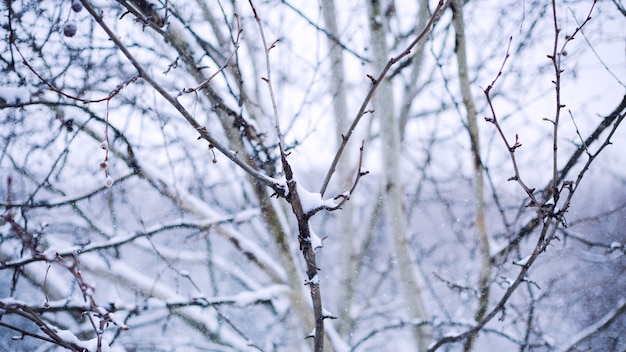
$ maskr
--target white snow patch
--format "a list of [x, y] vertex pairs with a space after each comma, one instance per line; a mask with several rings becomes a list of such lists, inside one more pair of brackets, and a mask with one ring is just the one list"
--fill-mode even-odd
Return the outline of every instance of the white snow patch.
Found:
[[163, 301], [163, 300], [155, 298], [148, 298], [147, 303], [147, 305], [151, 308], [166, 308], [166, 302]]
[[10, 306], [15, 305], [27, 305], [24, 301], [20, 301], [15, 299], [11, 297], [4, 297], [6, 298], [1, 298], [0, 301], [1, 304]]
[[272, 302], [272, 304], [277, 313], [278, 316], [282, 316], [286, 314], [292, 308], [292, 304], [290, 300], [286, 295], [282, 295], [282, 296], [275, 297], [275, 298]]
[[105, 181], [104, 185], [108, 188], [109, 188], [113, 185], [114, 181], [114, 180], [111, 176], [107, 176], [105, 180]]
[[312, 227], [310, 222], [309, 221], [310, 238], [309, 240], [314, 251], [315, 250], [323, 247], [322, 240], [314, 231]]
[[107, 342], [103, 339], [101, 341], [101, 348], [99, 351], [98, 346], [98, 341], [97, 337], [87, 341], [79, 345], [85, 348], [89, 351], [92, 352], [102, 351], [103, 352], [111, 352], [111, 349]]
[[57, 257], [57, 255], [62, 253], [66, 254], [76, 252], [82, 249], [78, 246], [74, 246], [68, 245], [63, 246], [58, 243], [52, 246], [42, 253], [48, 262], [49, 261], [54, 261]]
[[509, 244], [508, 240], [501, 243], [498, 243], [494, 241], [490, 241], [490, 245], [489, 247], [490, 251], [490, 255], [492, 255], [492, 256], [499, 253], [505, 249]]
[[553, 338], [549, 335], [544, 333], [542, 336], [543, 340], [551, 347], [555, 346], [556, 342], [554, 338]]
[[81, 342], [71, 331], [67, 330], [59, 330], [55, 332], [61, 339], [68, 343], [79, 345], [79, 346], [82, 345]]
[[306, 338], [314, 338], [316, 333], [316, 329], [314, 327], [310, 334], [307, 335]]
[[279, 296], [286, 292], [290, 290], [288, 286], [284, 285], [274, 285], [269, 287], [260, 289], [256, 291], [243, 292], [234, 296], [234, 300], [236, 305], [241, 306], [245, 306], [258, 301], [262, 301], [271, 300], [275, 297]]
[[327, 207], [331, 208], [336, 206], [334, 199], [323, 200], [320, 193], [311, 192], [307, 190], [296, 180], [296, 186], [297, 190], [304, 212], [306, 213], [314, 209], [322, 208]]
[[329, 311], [324, 307], [322, 307], [322, 315], [323, 317], [332, 318], [337, 317]]
[[518, 261], [514, 261], [513, 263], [520, 266], [525, 266], [531, 258], [532, 254], [526, 257], [521, 259]]
[[24, 87], [8, 87], [0, 87], [0, 100], [4, 101], [7, 104], [16, 104], [21, 102], [25, 102], [29, 101], [30, 95], [31, 95], [28, 89]]
[[113, 312], [109, 312], [106, 308], [98, 306], [97, 308], [99, 313], [103, 316], [108, 316], [108, 317], [112, 323], [121, 328], [127, 331], [128, 327], [124, 322], [124, 319], [126, 319], [126, 315], [125, 313], [121, 311]]

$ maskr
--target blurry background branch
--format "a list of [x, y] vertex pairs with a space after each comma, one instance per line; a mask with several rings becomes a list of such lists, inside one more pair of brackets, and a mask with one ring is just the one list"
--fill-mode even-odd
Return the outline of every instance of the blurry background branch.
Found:
[[73, 350], [305, 351], [335, 351], [459, 349], [474, 350], [624, 350], [626, 318], [623, 309], [626, 227], [623, 118], [626, 114], [623, 14], [621, 1], [588, 3], [556, 1], [521, 5], [519, 1], [379, 1], [255, 2], [256, 18], [249, 1], [23, 1], [3, 2], [0, 93], [0, 283], [0, 350]]

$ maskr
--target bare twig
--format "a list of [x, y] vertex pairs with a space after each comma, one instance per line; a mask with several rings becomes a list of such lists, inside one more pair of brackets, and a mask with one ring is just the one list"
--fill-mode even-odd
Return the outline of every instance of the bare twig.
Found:
[[566, 105], [562, 103], [561, 90], [561, 75], [563, 71], [561, 67], [561, 59], [564, 55], [566, 45], [575, 38], [575, 36], [591, 19], [591, 15], [597, 0], [595, 0], [591, 6], [585, 21], [577, 27], [571, 35], [566, 35], [565, 40], [560, 50], [558, 50], [559, 37], [561, 30], [558, 25], [556, 5], [556, 0], [552, 0], [552, 14], [554, 30], [554, 40], [553, 51], [548, 57], [552, 64], [554, 70], [555, 78], [552, 82], [555, 87], [555, 110], [554, 119], [551, 121], [553, 125], [553, 159], [552, 196], [554, 200], [554, 205], [558, 204], [559, 199], [558, 186], [559, 182], [558, 167], [558, 133], [561, 111]]
[[573, 336], [567, 346], [563, 347], [560, 351], [565, 351], [565, 352], [578, 350], [577, 345], [588, 338], [604, 330], [609, 327], [609, 325], [626, 312], [626, 300], [622, 298], [617, 304], [617, 306], [606, 314], [595, 323], [582, 330], [577, 334]]
[[[253, 11], [254, 16], [259, 28], [260, 35], [262, 40], [265, 54], [266, 72], [266, 77], [262, 77], [262, 80], [266, 82], [269, 92], [273, 110], [274, 123], [278, 139], [279, 139], [279, 148], [281, 156], [285, 156], [285, 149], [284, 137], [281, 131], [279, 121], [278, 110], [271, 77], [271, 67], [269, 55], [271, 49], [273, 49], [277, 44], [279, 40], [275, 40], [272, 44], [268, 46], [261, 21], [261, 20], [251, 0], [248, 1]], [[287, 178], [288, 181], [291, 178]]]
[[101, 14], [97, 13], [88, 0], [81, 0], [85, 8], [107, 34], [112, 41], [135, 68], [139, 73], [140, 77], [144, 79], [151, 86], [182, 115], [185, 119], [199, 134], [201, 138], [207, 141], [229, 159], [250, 175], [263, 184], [273, 189], [278, 196], [286, 196], [286, 190], [282, 182], [257, 171], [243, 160], [239, 158], [236, 152], [231, 150], [219, 141], [186, 110], [184, 106], [177, 101], [175, 97], [168, 93], [144, 68], [130, 52], [113, 31], [104, 21]]
[[52, 343], [65, 348], [71, 351], [81, 352], [85, 349], [72, 343], [66, 341], [57, 334], [58, 331], [54, 328], [50, 326], [36, 313], [28, 306], [17, 302], [12, 302], [8, 304], [0, 301], [0, 309], [2, 309], [9, 313], [15, 314], [31, 321], [39, 327], [41, 331], [47, 335], [48, 337], [31, 333], [23, 329], [0, 321], [0, 326], [3, 326], [19, 332], [24, 336], [28, 336]]
[[284, 0], [281, 0], [282, 3], [286, 5], [286, 6], [297, 14], [302, 18], [308, 23], [321, 32], [343, 49], [352, 55], [364, 62], [369, 63], [370, 61], [369, 59], [359, 54], [342, 43], [339, 38], [334, 35], [328, 30], [319, 26], [312, 20], [299, 10], [290, 3]]
[[613, 0], [613, 2], [616, 6], [619, 12], [625, 16], [626, 16], [626, 8], [621, 2], [621, 0], [620, 0], [618, 4], [618, 0]]
[[228, 67], [232, 58], [234, 57], [240, 47], [239, 42], [240, 36], [243, 30], [239, 20], [239, 16], [235, 14], [235, 17], [237, 21], [237, 25], [238, 29], [234, 43], [235, 48], [225, 61], [223, 65], [215, 72], [203, 82], [194, 88], [186, 88], [182, 90], [183, 93], [187, 93], [196, 92], [201, 89], [205, 87], [219, 74]]
[[314, 352], [323, 352], [324, 336], [324, 318], [320, 286], [320, 282], [316, 260], [315, 248], [312, 246], [310, 225], [309, 220], [310, 216], [303, 208], [302, 202], [298, 193], [297, 182], [294, 177], [292, 169], [287, 159], [287, 155], [285, 149], [284, 137], [280, 128], [278, 110], [271, 78], [271, 67], [269, 54], [270, 50], [274, 48], [278, 42], [278, 39], [268, 46], [264, 33], [262, 24], [252, 0], [248, 0], [258, 26], [264, 47], [266, 64], [266, 77], [261, 77], [267, 84], [272, 104], [274, 121], [276, 131], [279, 141], [279, 147], [284, 174], [287, 181], [288, 192], [287, 199], [291, 203], [292, 211], [297, 218], [298, 228], [298, 237], [301, 251], [305, 261], [307, 278], [305, 285], [309, 286], [313, 309], [315, 325], [313, 336]]
[[22, 63], [34, 74], [38, 77], [40, 81], [44, 83], [50, 90], [56, 93], [69, 99], [78, 101], [84, 104], [92, 103], [107, 102], [113, 98], [120, 93], [123, 88], [135, 82], [140, 76], [135, 76], [121, 83], [105, 97], [96, 99], [87, 99], [81, 98], [65, 92], [57, 88], [34, 69], [32, 65], [28, 62], [15, 42], [12, 42], [13, 45], [18, 53], [22, 59]]
[[[610, 128], [609, 136], [602, 141], [601, 149], [603, 149], [611, 144], [610, 137], [614, 134], [626, 115], [626, 94], [618, 105], [610, 114], [603, 118], [594, 131], [585, 139], [583, 144], [571, 155], [568, 161], [559, 171], [559, 183], [563, 182], [575, 166], [579, 163], [580, 159], [587, 150], [584, 145], [589, 146], [598, 141], [603, 132]], [[503, 248], [496, 253], [492, 254], [491, 261], [493, 261], [509, 252], [518, 245], [521, 240], [531, 234], [541, 222], [538, 216], [528, 221], [516, 234], [512, 236], [509, 245]], [[545, 196], [548, 200], [552, 191], [552, 179], [541, 191]], [[588, 169], [592, 160], [591, 157], [585, 164], [581, 172]], [[600, 149], [591, 155], [595, 159]], [[583, 179], [580, 173], [576, 178], [579, 180]]]
[[519, 141], [519, 137], [516, 133], [515, 139], [515, 143], [511, 145], [504, 133], [498, 121], [496, 113], [492, 102], [490, 93], [499, 78], [502, 74], [504, 66], [510, 55], [509, 53], [512, 37], [510, 37], [505, 56], [499, 71], [493, 81], [483, 91], [487, 100], [487, 102], [491, 112], [491, 117], [486, 117], [485, 120], [493, 124], [499, 133], [506, 147], [513, 165], [514, 175], [509, 179], [517, 182], [523, 189], [530, 199], [530, 203], [526, 206], [532, 207], [536, 207], [540, 205], [534, 194], [535, 188], [529, 188], [522, 180], [515, 155], [515, 150], [523, 145]]
[[[31, 252], [33, 257], [51, 264], [57, 265], [65, 269], [71, 274], [78, 285], [84, 301], [87, 305], [84, 311], [91, 322], [100, 345], [105, 326], [109, 323], [118, 324], [116, 321], [112, 320], [109, 312], [97, 305], [94, 295], [95, 293], [95, 288], [84, 280], [80, 267], [78, 259], [78, 255], [76, 251], [72, 251], [71, 255], [71, 260], [65, 260], [58, 252], [53, 255], [42, 253], [32, 240], [35, 237], [23, 227], [18, 224], [12, 216], [7, 214], [2, 217], [11, 227], [14, 233], [19, 237], [22, 242]], [[33, 311], [30, 319], [36, 322], [42, 330], [49, 336], [54, 339], [56, 343], [70, 349], [63, 342], [65, 341], [59, 337], [47, 324], [42, 321], [39, 324], [35, 319], [39, 319]], [[97, 317], [99, 321], [99, 327], [96, 327], [92, 317]], [[47, 293], [44, 308], [49, 304]], [[129, 329], [124, 325], [118, 325], [123, 329]], [[46, 285], [44, 281], [44, 290]], [[22, 306], [21, 309], [26, 309]]]
[[587, 155], [590, 156], [591, 156], [591, 154], [588, 149], [587, 146], [580, 133], [580, 131], [577, 125], [571, 110], [568, 110], [568, 112], [571, 118], [577, 134], [582, 144], [581, 145], [584, 149]]
[[334, 197], [334, 200], [340, 200], [339, 203], [332, 207], [327, 206], [325, 205], [309, 210], [306, 215], [310, 217], [321, 210], [334, 211], [339, 209], [348, 201], [355, 190], [358, 184], [361, 177], [369, 174], [369, 171], [363, 171], [362, 166], [363, 160], [364, 142], [363, 140], [360, 149], [360, 154], [358, 167], [356, 175], [352, 185], [349, 191], [340, 194]]
[[442, 15], [444, 7], [444, 1], [440, 0], [428, 23], [421, 33], [412, 41], [402, 53], [390, 59], [377, 78], [369, 75], [372, 84], [359, 110], [347, 132], [342, 135], [342, 142], [338, 149], [326, 175], [319, 193], [323, 196], [334, 173], [344, 150], [352, 134], [362, 118], [367, 111], [367, 107], [380, 83], [386, 76], [391, 67], [403, 58], [410, 54], [412, 49], [419, 43], [427, 37], [436, 21]]
[[511, 296], [517, 289], [521, 283], [526, 281], [526, 275], [531, 267], [534, 263], [539, 255], [544, 252], [553, 237], [548, 235], [548, 232], [552, 226], [552, 221], [545, 221], [543, 225], [539, 238], [531, 255], [524, 262], [516, 278], [506, 290], [504, 294], [498, 301], [488, 314], [474, 326], [463, 333], [451, 336], [447, 336], [435, 342], [428, 350], [430, 352], [438, 350], [442, 346], [446, 344], [462, 341], [476, 334], [490, 321], [500, 312], [504, 310], [506, 304]]
[[[521, 268], [516, 278], [488, 314], [470, 329], [460, 334], [445, 337], [435, 342], [427, 351], [435, 351], [445, 344], [462, 341], [472, 337], [477, 333], [504, 308], [509, 299], [522, 282], [528, 281], [526, 276], [538, 256], [542, 254], [553, 239], [560, 225], [565, 225], [563, 215], [568, 209], [571, 199], [578, 184], [593, 158], [590, 159], [579, 174], [577, 182], [563, 182], [563, 186], [560, 191], [556, 187], [560, 181], [555, 164], [553, 168], [553, 177], [549, 184], [553, 191], [555, 204], [548, 206], [538, 203], [531, 190], [519, 179], [519, 172], [515, 162], [514, 167], [516, 174], [513, 179], [517, 180], [524, 189], [531, 199], [531, 205], [538, 207], [538, 217], [541, 221], [532, 220], [534, 227], [541, 223], [542, 227], [537, 241], [531, 254], [518, 263]], [[560, 103], [560, 66], [556, 58], [559, 28], [557, 21], [555, 0], [553, 0], [553, 16], [555, 31], [553, 54], [550, 58], [555, 68], [556, 81], [552, 82], [556, 85], [556, 93], [557, 109], [554, 124], [553, 162], [556, 163], [556, 155], [557, 149], [556, 140], [559, 112], [562, 107]], [[486, 120], [496, 125], [501, 136], [506, 145], [513, 161], [515, 149], [521, 146], [517, 137], [515, 145], [510, 145], [499, 126], [489, 93], [501, 73], [502, 67], [493, 82], [484, 91], [492, 112], [492, 117]], [[568, 189], [568, 195], [560, 211], [555, 206], [560, 193], [564, 189]], [[607, 145], [612, 134], [611, 132], [603, 145], [599, 148], [598, 153]], [[507, 51], [505, 62], [509, 55]], [[624, 118], [620, 116], [619, 123]], [[578, 27], [574, 34], [580, 29]]]

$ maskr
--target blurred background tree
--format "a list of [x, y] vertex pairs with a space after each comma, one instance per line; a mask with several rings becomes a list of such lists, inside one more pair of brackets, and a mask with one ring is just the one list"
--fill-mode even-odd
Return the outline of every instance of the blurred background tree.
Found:
[[540, 350], [622, 350], [626, 348], [625, 255], [626, 203], [622, 121], [626, 113], [626, 12], [621, 1], [393, 1], [342, 2], [268, 1], [21, 1], [3, 2], [0, 104], [0, 315], [0, 350], [231, 351]]

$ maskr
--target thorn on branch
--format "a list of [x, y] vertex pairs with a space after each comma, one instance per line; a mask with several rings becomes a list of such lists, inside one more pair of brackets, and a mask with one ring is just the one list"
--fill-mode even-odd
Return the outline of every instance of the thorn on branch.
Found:
[[377, 84], [377, 80], [371, 75], [370, 74], [366, 74], [367, 78], [369, 78], [372, 84], [375, 84], [373, 85]]
[[269, 80], [265, 77], [261, 77], [261, 79], [267, 83], [269, 83]]
[[495, 125], [495, 119], [490, 117], [485, 117], [485, 121], [490, 123], [494, 123]]

